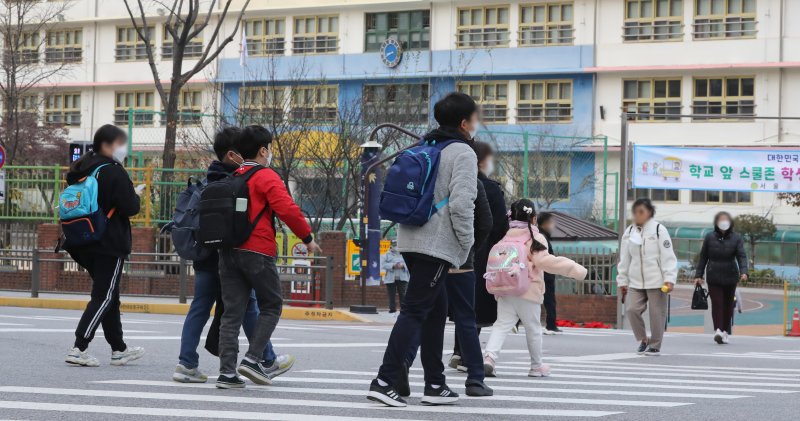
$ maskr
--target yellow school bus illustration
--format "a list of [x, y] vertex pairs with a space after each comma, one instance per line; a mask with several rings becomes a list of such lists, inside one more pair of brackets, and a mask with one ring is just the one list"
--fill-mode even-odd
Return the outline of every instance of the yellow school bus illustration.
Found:
[[667, 157], [663, 159], [662, 166], [660, 170], [662, 176], [665, 181], [670, 178], [674, 178], [678, 182], [681, 174], [682, 167], [682, 163], [681, 159], [674, 157]]

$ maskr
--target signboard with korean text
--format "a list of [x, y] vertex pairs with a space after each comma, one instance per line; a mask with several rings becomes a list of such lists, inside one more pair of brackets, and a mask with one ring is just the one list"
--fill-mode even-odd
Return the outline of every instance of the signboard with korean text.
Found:
[[[354, 280], [356, 276], [360, 274], [361, 261], [360, 260], [360, 250], [353, 240], [348, 240], [346, 252], [347, 261], [346, 272], [346, 279], [350, 280]], [[389, 249], [392, 243], [388, 240], [381, 240], [380, 245], [380, 253], [382, 257]], [[383, 277], [383, 272], [381, 274]]]
[[633, 188], [641, 188], [730, 191], [765, 192], [800, 192], [800, 149], [773, 148], [769, 149], [697, 148], [646, 146], [635, 145], [633, 161]]

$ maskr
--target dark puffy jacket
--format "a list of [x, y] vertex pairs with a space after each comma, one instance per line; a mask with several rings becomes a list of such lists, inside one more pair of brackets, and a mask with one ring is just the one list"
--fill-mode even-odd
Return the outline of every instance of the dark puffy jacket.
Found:
[[[236, 165], [229, 165], [215, 160], [208, 167], [206, 178], [209, 183], [221, 180], [230, 174], [239, 167]], [[194, 261], [193, 264], [194, 269], [209, 272], [218, 273], [218, 254], [216, 251], [212, 251], [211, 255], [207, 258], [199, 261]]]
[[482, 248], [486, 241], [492, 228], [492, 214], [483, 183], [478, 179], [477, 184], [478, 191], [475, 202], [474, 221], [474, 232], [475, 242], [469, 253], [467, 260], [459, 269], [474, 269], [475, 251]]
[[699, 256], [695, 278], [705, 278], [708, 284], [728, 286], [737, 284], [741, 275], [748, 273], [748, 262], [744, 247], [744, 241], [741, 235], [730, 230], [724, 233], [716, 230], [706, 235]]
[[81, 251], [118, 257], [126, 257], [131, 251], [132, 242], [131, 237], [131, 226], [129, 218], [139, 213], [140, 207], [140, 198], [135, 192], [132, 182], [126, 170], [116, 161], [102, 155], [89, 152], [73, 164], [66, 177], [68, 185], [76, 184], [83, 178], [87, 176], [97, 167], [106, 164], [97, 172], [98, 196], [97, 200], [100, 209], [107, 213], [112, 209], [115, 209], [114, 213], [107, 224], [105, 232], [99, 243], [78, 247], [68, 251]]
[[481, 327], [490, 326], [495, 322], [497, 315], [497, 301], [494, 295], [487, 293], [484, 276], [490, 249], [506, 235], [509, 225], [504, 194], [500, 184], [486, 177], [483, 173], [479, 172], [478, 179], [484, 186], [492, 215], [493, 223], [487, 240], [484, 245], [476, 250], [474, 265], [476, 278], [475, 301], [476, 323]]
[[[541, 232], [546, 239], [548, 243], [547, 245], [549, 254], [554, 255], [554, 250], [552, 244], [552, 239], [551, 234], [546, 231], [539, 228]], [[545, 272], [543, 277], [547, 287], [547, 282], [554, 282], [556, 278], [555, 274]]]

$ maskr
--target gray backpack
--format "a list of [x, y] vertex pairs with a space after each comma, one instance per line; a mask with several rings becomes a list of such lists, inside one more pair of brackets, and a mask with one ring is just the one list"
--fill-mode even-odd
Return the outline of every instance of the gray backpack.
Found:
[[208, 183], [206, 178], [200, 181], [190, 177], [187, 188], [178, 196], [177, 202], [172, 221], [169, 227], [174, 247], [177, 253], [181, 258], [193, 261], [198, 261], [203, 260], [211, 256], [213, 250], [204, 246], [196, 240], [196, 234], [199, 228], [199, 219], [198, 207], [202, 193]]

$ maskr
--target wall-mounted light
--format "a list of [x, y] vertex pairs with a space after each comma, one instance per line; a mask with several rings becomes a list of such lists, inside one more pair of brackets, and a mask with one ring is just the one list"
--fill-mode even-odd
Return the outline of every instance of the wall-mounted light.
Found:
[[601, 120], [605, 120], [605, 110], [604, 106], [600, 105], [599, 108], [600, 116]]

